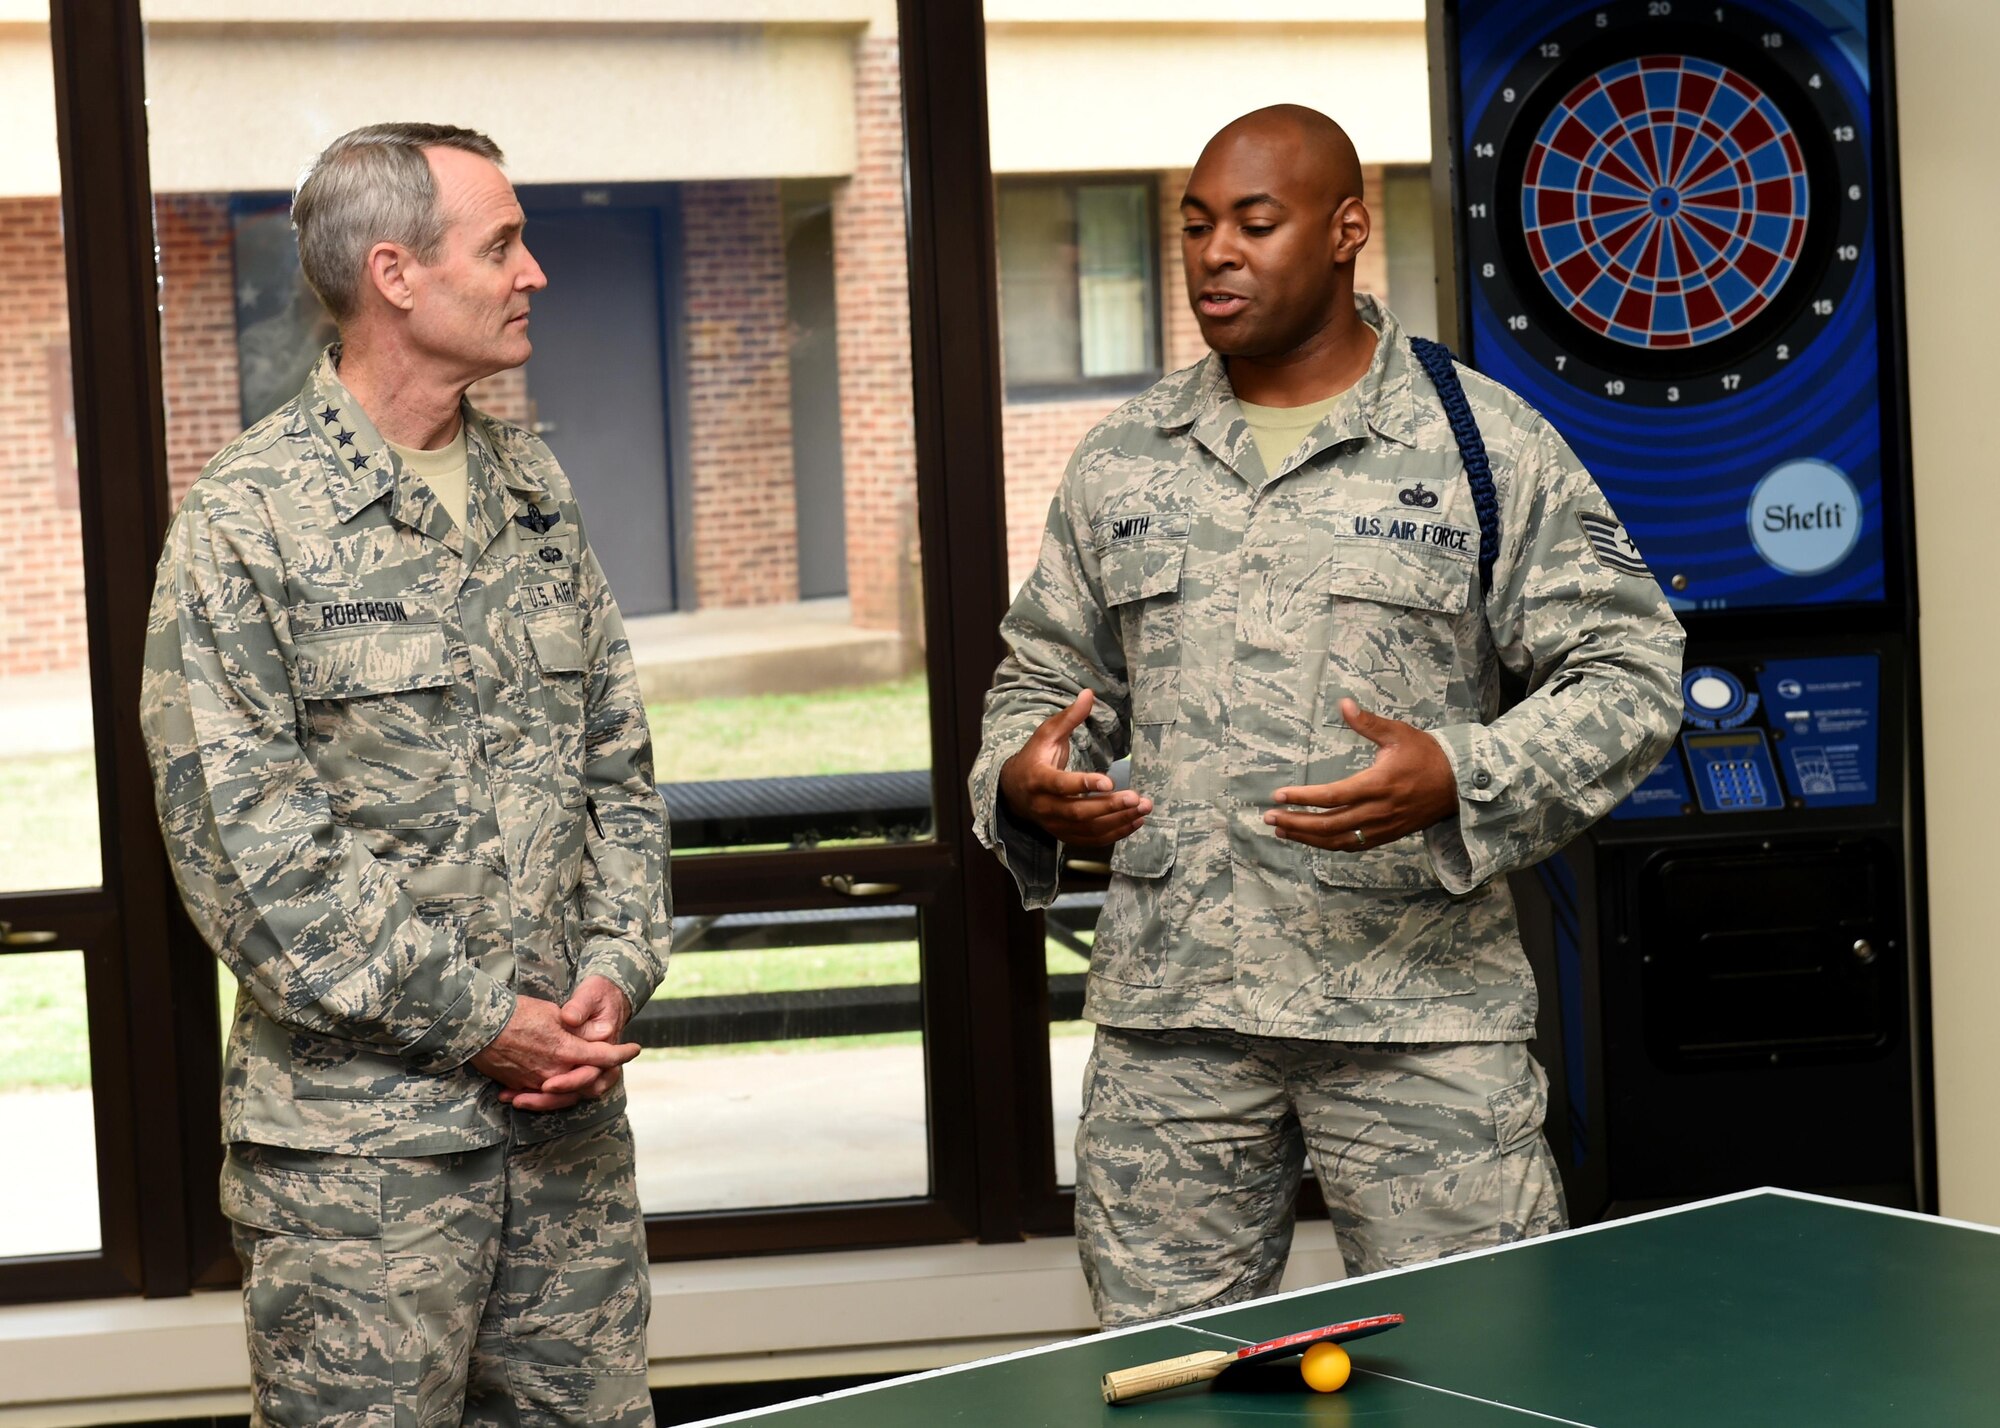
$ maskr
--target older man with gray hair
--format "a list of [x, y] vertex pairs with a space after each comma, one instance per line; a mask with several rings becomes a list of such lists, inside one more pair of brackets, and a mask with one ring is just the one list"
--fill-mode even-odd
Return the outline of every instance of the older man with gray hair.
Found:
[[189, 493], [168, 534], [149, 623], [143, 714], [165, 842], [190, 916], [241, 984], [226, 1051], [222, 1201], [242, 1261], [257, 1423], [651, 1423], [646, 1377], [647, 1255], [619, 1068], [640, 1050], [621, 1037], [663, 973], [669, 942], [665, 813], [654, 784], [648, 727], [618, 609], [583, 533], [571, 486], [543, 443], [465, 402], [473, 382], [527, 361], [529, 300], [547, 281], [523, 242], [524, 216], [491, 139], [449, 126], [383, 123], [342, 136], [315, 161], [292, 205], [304, 273], [341, 330], [298, 396], [218, 453]]

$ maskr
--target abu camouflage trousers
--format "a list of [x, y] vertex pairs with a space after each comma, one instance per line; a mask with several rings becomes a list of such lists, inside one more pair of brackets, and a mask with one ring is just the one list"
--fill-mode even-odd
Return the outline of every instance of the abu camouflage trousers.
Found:
[[1521, 1043], [1355, 1044], [1264, 1038], [1211, 1030], [1142, 1031], [1099, 1026], [1086, 1070], [1077, 1141], [1076, 1225], [1083, 1265], [1099, 1320], [1109, 1327], [1262, 1296], [1277, 1288], [1292, 1242], [1295, 1200], [1308, 1157], [1320, 1184], [1348, 1274], [1368, 1273], [1551, 1232], [1567, 1224], [1560, 1184], [1542, 1133], [1547, 1080]]
[[253, 1425], [429, 1428], [433, 1425], [651, 1425], [645, 1344], [651, 1289], [629, 1126], [623, 1117], [552, 1141], [425, 1157], [366, 1157], [231, 1144], [222, 1173], [222, 1202], [241, 1262], [254, 1394]]

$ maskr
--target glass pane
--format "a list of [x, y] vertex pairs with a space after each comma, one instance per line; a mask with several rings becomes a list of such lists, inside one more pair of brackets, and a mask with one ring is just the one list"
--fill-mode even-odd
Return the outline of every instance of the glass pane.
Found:
[[1044, 915], [1046, 965], [1049, 978], [1049, 1049], [1053, 1118], [1053, 1147], [1057, 1186], [1072, 1186], [1075, 1178], [1074, 1141], [1081, 1113], [1082, 1079], [1095, 1028], [1080, 1017], [1086, 975], [1098, 915], [1105, 899], [1102, 891], [1065, 892]]
[[1154, 296], [1151, 290], [1155, 236], [1148, 214], [1149, 191], [1145, 185], [1088, 185], [1078, 189], [1079, 279], [1078, 307], [1081, 330], [1082, 375], [1091, 378], [1156, 372], [1153, 352]]
[[917, 914], [910, 906], [873, 907], [678, 919], [674, 974], [632, 1025], [632, 1036], [652, 1049], [628, 1067], [643, 1206], [649, 1214], [922, 1196], [929, 1187]]
[[[406, 119], [463, 124], [494, 138], [527, 218], [525, 240], [549, 281], [531, 300], [532, 359], [475, 385], [473, 404], [541, 435], [561, 462], [625, 619], [679, 855], [929, 839], [933, 823], [913, 434], [898, 37], [889, 0], [787, 8], [776, 22], [639, 25], [619, 0], [566, 6], [545, 25], [499, 28], [479, 9], [421, 2], [393, 19], [346, 25], [259, 0], [219, 22], [177, 0], [145, 0], [151, 153], [162, 266], [170, 451], [177, 493], [247, 423], [291, 400], [332, 331], [303, 277], [289, 216], [291, 184], [331, 139], [361, 124]], [[929, 1163], [915, 912], [869, 908], [858, 932], [846, 908], [766, 922], [683, 925], [670, 977], [634, 1031], [655, 1047], [628, 1071], [645, 1202], [654, 1212], [928, 1193]], [[833, 988], [862, 989], [865, 1006], [819, 1006]], [[239, 1001], [233, 978], [217, 969], [224, 1024]]]
[[396, 21], [330, 29], [277, 5], [253, 4], [238, 24], [201, 21], [176, 0], [147, 0], [149, 116], [166, 319], [163, 333], [171, 459], [177, 492], [246, 423], [289, 401], [334, 330], [302, 277], [289, 216], [289, 186], [331, 138], [363, 123], [414, 117], [483, 129], [502, 147], [528, 222], [526, 240], [550, 282], [532, 301], [533, 358], [474, 387], [474, 404], [542, 435], [574, 485], [590, 541], [620, 602], [655, 737], [658, 778], [668, 786], [677, 854], [933, 836], [912, 425], [900, 94], [893, 4], [854, 4], [830, 27], [813, 7], [794, 21], [630, 29], [627, 5], [564, 6], [561, 23], [516, 33], [459, 7], [421, 4]]
[[[1047, 24], [1046, 8], [1008, 0], [986, 0], [988, 127], [998, 195], [999, 290], [1007, 379], [1003, 416], [1007, 554], [1011, 584], [1017, 590], [1033, 570], [1049, 505], [1075, 448], [1097, 422], [1163, 373], [1179, 372], [1209, 355], [1185, 293], [1179, 203], [1206, 140], [1228, 122], [1264, 104], [1293, 101], [1319, 108], [1347, 127], [1359, 152], [1374, 236], [1356, 261], [1355, 287], [1387, 300], [1409, 332], [1435, 335], [1429, 182], [1430, 111], [1421, 6], [1398, 18], [1339, 18], [1340, 7], [1261, 6], [1257, 15], [1189, 27], [1161, 7], [1125, 7], [1086, 26]], [[1071, 1183], [1082, 1068], [1090, 1047], [1089, 1026], [1076, 1020], [1103, 884], [1066, 875], [1058, 902], [1045, 916], [1049, 993], [1052, 1139], [1059, 1185]], [[1047, 361], [1028, 386], [1022, 369], [1059, 339], [1066, 366]]]
[[1072, 191], [1067, 186], [1002, 184], [998, 196], [999, 283], [1002, 300], [1004, 367], [1008, 388], [1075, 382], [1078, 375], [1079, 316], [1076, 227]]
[[12, 1172], [0, 1176], [0, 1257], [96, 1251], [101, 1245], [84, 965], [80, 950], [0, 954], [0, 1119], [18, 1150], [32, 1149], [32, 1160], [17, 1154]]
[[0, 35], [0, 72], [9, 123], [5, 158], [0, 158], [0, 268], [7, 288], [0, 321], [0, 504], [9, 514], [0, 526], [0, 759], [0, 892], [96, 886], [101, 874], [74, 414], [71, 394], [68, 307], [54, 123], [53, 72], [45, 24]]

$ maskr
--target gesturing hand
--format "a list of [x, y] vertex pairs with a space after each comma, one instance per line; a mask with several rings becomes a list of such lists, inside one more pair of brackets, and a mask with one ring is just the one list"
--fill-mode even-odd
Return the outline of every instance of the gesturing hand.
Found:
[[1031, 820], [1062, 843], [1080, 847], [1106, 847], [1136, 831], [1153, 808], [1152, 801], [1130, 790], [1114, 791], [1109, 775], [1068, 771], [1070, 734], [1085, 721], [1094, 703], [1094, 694], [1086, 689], [1066, 708], [1043, 722], [1022, 749], [1003, 764], [999, 780], [1000, 794], [1014, 813]]
[[513, 1016], [498, 1037], [471, 1060], [474, 1068], [503, 1085], [502, 1100], [526, 1110], [550, 1110], [572, 1105], [598, 1083], [616, 1084], [616, 1068], [640, 1054], [638, 1044], [588, 1039], [571, 1031], [556, 1003], [523, 995], [518, 998]]
[[1332, 784], [1280, 788], [1272, 798], [1277, 807], [1264, 818], [1282, 838], [1337, 852], [1353, 852], [1391, 842], [1450, 817], [1457, 805], [1456, 783], [1448, 760], [1436, 741], [1413, 725], [1367, 713], [1351, 697], [1340, 702], [1346, 725], [1378, 746], [1370, 768]]

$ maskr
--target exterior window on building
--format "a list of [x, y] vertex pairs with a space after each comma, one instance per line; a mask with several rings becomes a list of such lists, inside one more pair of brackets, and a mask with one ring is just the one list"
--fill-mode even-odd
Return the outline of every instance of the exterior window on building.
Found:
[[[1155, 12], [1087, 27], [1021, 23], [1020, 8], [989, 5], [986, 44], [988, 131], [997, 188], [999, 290], [1006, 398], [1002, 414], [1008, 576], [1017, 590], [1036, 567], [1047, 512], [1073, 452], [1100, 420], [1161, 375], [1191, 368], [1210, 354], [1184, 292], [1180, 202], [1206, 138], [1252, 108], [1279, 101], [1309, 104], [1350, 126], [1363, 166], [1363, 196], [1374, 219], [1374, 236], [1355, 262], [1355, 287], [1387, 301], [1408, 331], [1437, 334], [1429, 184], [1430, 119], [1421, 14], [1358, 26], [1336, 6], [1275, 7], [1187, 31]], [[1047, 1177], [1038, 1228], [1064, 1228], [1070, 1210], [1058, 1191], [1072, 1183], [1082, 1070], [1092, 1039], [1080, 1008], [1098, 919], [1107, 895], [1102, 851], [1072, 859], [1054, 904], [1042, 912], [1038, 949], [1023, 935], [1015, 956], [1040, 956], [1046, 968], [1050, 1074]]]
[[1160, 374], [1157, 226], [1152, 186], [1148, 181], [1066, 181], [1003, 181], [999, 191], [999, 248], [1006, 384], [1009, 396], [1068, 395], [1080, 389], [1140, 388]]
[[25, 1156], [0, 1182], [0, 1282], [16, 1256], [98, 1253], [103, 1244], [96, 1166], [98, 1110], [93, 1098], [85, 945], [71, 940], [78, 891], [103, 885], [99, 783], [85, 582], [86, 539], [72, 387], [69, 290], [48, 34], [32, 5], [18, 7], [0, 36], [0, 95], [10, 141], [0, 158], [0, 249], [8, 269], [0, 320], [0, 506], [8, 513], [0, 531], [0, 690], [0, 1114]]
[[[631, 27], [622, 4], [573, 4], [531, 36], [431, 0], [380, 24], [332, 24], [259, 3], [255, 25], [206, 24], [148, 0], [148, 115], [161, 261], [169, 457], [176, 496], [237, 430], [291, 401], [334, 333], [301, 275], [288, 194], [302, 167], [335, 135], [368, 121], [411, 114], [480, 128], [500, 144], [526, 219], [525, 240], [548, 281], [532, 298], [532, 358], [473, 387], [472, 404], [543, 439], [575, 489], [584, 530], [621, 608], [672, 829], [676, 956], [666, 981], [627, 1030], [650, 1051], [625, 1072], [648, 1213], [708, 1214], [833, 1201], [922, 1198], [934, 1191], [924, 949], [937, 886], [905, 871], [937, 837], [912, 396], [900, 61], [893, 7], [856, 7], [840, 25], [801, 20]], [[1151, 270], [1123, 257], [1115, 192], [1087, 229], [1093, 363], [1144, 360], [1150, 337], [1121, 328], [1112, 295]], [[815, 848], [854, 858], [832, 874], [809, 858]], [[238, 988], [222, 979], [221, 1016], [233, 1016]], [[744, 857], [764, 860], [753, 879], [728, 869]]]

